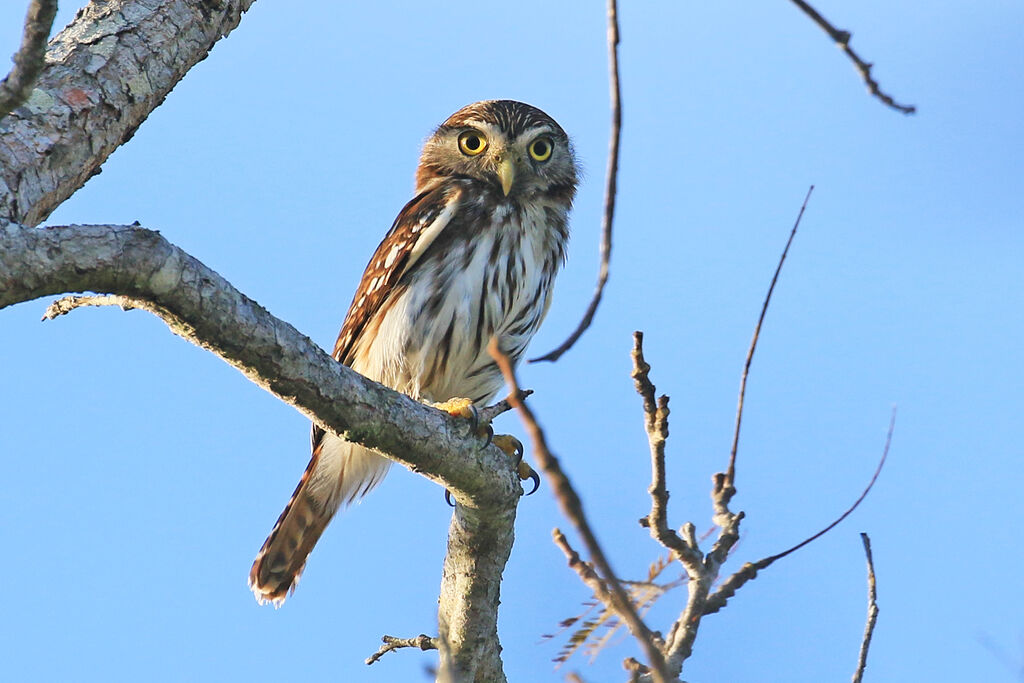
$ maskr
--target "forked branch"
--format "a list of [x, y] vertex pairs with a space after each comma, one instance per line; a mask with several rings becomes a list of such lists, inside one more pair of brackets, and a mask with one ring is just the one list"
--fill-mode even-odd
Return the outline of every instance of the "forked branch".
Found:
[[563, 513], [575, 527], [586, 547], [600, 580], [606, 585], [608, 605], [616, 612], [640, 644], [649, 660], [652, 678], [657, 683], [667, 683], [675, 679], [666, 674], [664, 659], [655, 637], [644, 623], [613, 570], [584, 513], [582, 502], [559, 463], [548, 447], [543, 431], [529, 406], [516, 398], [519, 390], [514, 371], [508, 358], [498, 347], [497, 339], [492, 338], [489, 347], [490, 354], [499, 366], [511, 391], [509, 400], [518, 411], [531, 438], [537, 462], [549, 482]]

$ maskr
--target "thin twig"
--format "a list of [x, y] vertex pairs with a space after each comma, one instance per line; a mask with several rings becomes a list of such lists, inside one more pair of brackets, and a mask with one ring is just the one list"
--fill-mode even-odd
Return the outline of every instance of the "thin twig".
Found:
[[796, 233], [810, 197], [815, 185], [811, 185], [808, 190], [784, 249], [779, 260], [761, 309], [760, 315], [747, 353], [741, 378], [734, 432], [728, 468], [726, 473], [724, 485], [730, 488], [734, 488], [735, 482], [735, 465], [741, 426], [746, 386], [752, 360], [757, 344], [759, 336], [774, 289], [785, 260]]
[[[507, 397], [492, 405], [480, 409], [478, 414], [477, 419], [480, 424], [488, 424], [497, 416], [514, 409], [514, 406]], [[523, 401], [534, 393], [530, 388], [523, 390], [519, 390], [518, 400]]]
[[876, 579], [870, 539], [866, 533], [860, 533], [866, 555], [868, 592], [868, 613], [863, 636], [859, 652], [857, 668], [852, 679], [852, 683], [861, 683], [866, 666], [868, 652], [879, 611], [877, 604]]
[[908, 115], [916, 113], [916, 107], [912, 105], [905, 105], [895, 102], [893, 98], [881, 90], [879, 85], [871, 75], [872, 64], [864, 61], [848, 44], [852, 36], [850, 32], [836, 28], [829, 22], [815, 9], [803, 0], [790, 0], [824, 31], [828, 34], [833, 41], [842, 49], [853, 63], [868, 88], [869, 93], [891, 108]]
[[437, 639], [428, 636], [423, 633], [418, 636], [413, 638], [398, 638], [391, 636], [385, 634], [382, 638], [383, 643], [378, 650], [378, 651], [365, 660], [366, 665], [372, 665], [387, 653], [397, 649], [413, 647], [426, 651], [439, 649]]
[[611, 606], [625, 623], [646, 654], [656, 683], [666, 683], [671, 680], [665, 672], [665, 661], [652, 633], [640, 617], [611, 567], [584, 513], [582, 503], [556, 458], [548, 448], [543, 431], [528, 405], [518, 400], [518, 386], [514, 370], [507, 356], [500, 349], [496, 338], [492, 338], [488, 347], [489, 352], [499, 366], [510, 389], [509, 401], [518, 410], [533, 444], [536, 460], [550, 483], [562, 511], [574, 526], [582, 539], [598, 573], [607, 586]]
[[609, 141], [609, 154], [606, 178], [604, 209], [600, 250], [600, 263], [598, 279], [592, 299], [582, 319], [576, 329], [559, 347], [544, 355], [530, 360], [530, 362], [548, 361], [555, 362], [567, 351], [571, 348], [591, 324], [602, 297], [604, 287], [608, 279], [612, 246], [612, 232], [615, 208], [621, 125], [622, 118], [618, 58], [619, 32], [616, 0], [607, 0], [607, 38], [609, 61], [609, 75], [611, 118], [611, 129]]
[[887, 459], [895, 426], [896, 412], [895, 407], [892, 412], [882, 455], [874, 473], [865, 489], [852, 505], [830, 524], [815, 534], [786, 550], [753, 563], [747, 563], [740, 569], [723, 582], [707, 602], [704, 614], [710, 614], [719, 611], [743, 584], [756, 577], [759, 571], [807, 545], [828, 532], [839, 524], [857, 508], [870, 492], [878, 478]]
[[2, 119], [28, 99], [37, 80], [45, 65], [45, 55], [47, 42], [57, 10], [57, 0], [32, 0], [27, 12], [21, 46], [12, 59], [14, 65], [10, 72], [0, 84], [0, 119]]

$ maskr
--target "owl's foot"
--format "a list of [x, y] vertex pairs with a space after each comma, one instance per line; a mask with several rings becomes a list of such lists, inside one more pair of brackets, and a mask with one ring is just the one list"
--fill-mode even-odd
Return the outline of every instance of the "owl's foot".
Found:
[[[514, 462], [521, 482], [528, 479], [534, 483], [534, 487], [529, 489], [525, 496], [533, 496], [541, 486], [541, 477], [534, 468], [530, 467], [522, 458], [523, 450], [521, 441], [511, 434], [497, 434], [487, 425], [488, 438], [487, 442], [493, 442]], [[450, 490], [444, 489], [444, 502], [454, 508], [455, 506]], [[439, 404], [435, 406], [440, 410], [446, 410]], [[456, 415], [450, 411], [446, 411], [451, 415]], [[444, 401], [448, 404], [453, 401]]]
[[479, 436], [484, 437], [484, 442], [480, 448], [486, 448], [491, 442], [493, 435], [493, 429], [489, 423], [481, 424], [478, 410], [469, 398], [452, 398], [445, 402], [430, 404], [435, 408], [446, 412], [452, 416], [469, 420], [472, 427]]
[[533, 482], [533, 488], [524, 495], [532, 495], [539, 487], [540, 481], [539, 476], [535, 470], [527, 463], [523, 459], [524, 450], [521, 441], [510, 435], [494, 435], [492, 438], [494, 444], [511, 458], [516, 464], [518, 475], [520, 480], [524, 481], [528, 479]]

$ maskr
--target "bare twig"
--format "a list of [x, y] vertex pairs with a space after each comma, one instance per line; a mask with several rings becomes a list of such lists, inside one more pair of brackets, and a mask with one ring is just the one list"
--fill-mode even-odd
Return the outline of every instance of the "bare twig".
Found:
[[[507, 397], [492, 405], [480, 409], [477, 417], [479, 424], [488, 424], [497, 416], [514, 409], [514, 405]], [[530, 388], [523, 390], [519, 390], [518, 401], [523, 401], [534, 393]]]
[[861, 683], [866, 666], [868, 652], [879, 611], [877, 603], [876, 580], [870, 539], [866, 533], [860, 533], [865, 550], [867, 566], [868, 600], [868, 613], [863, 637], [859, 652], [857, 667], [851, 683]]
[[584, 513], [582, 503], [556, 458], [548, 448], [543, 431], [528, 405], [518, 399], [518, 386], [514, 370], [507, 356], [500, 350], [496, 338], [492, 338], [488, 350], [500, 368], [511, 391], [509, 400], [518, 411], [531, 438], [537, 462], [549, 481], [563, 513], [573, 524], [583, 541], [599, 575], [606, 585], [609, 593], [609, 605], [615, 610], [644, 650], [652, 670], [653, 679], [658, 683], [666, 683], [671, 680], [665, 672], [665, 661], [653, 634], [640, 617], [611, 567]]
[[10, 72], [0, 84], [0, 119], [2, 119], [28, 99], [45, 63], [46, 45], [57, 10], [57, 0], [32, 0], [27, 12], [21, 46], [13, 58], [14, 65]]
[[652, 500], [652, 507], [648, 517], [641, 520], [641, 524], [649, 528], [653, 537], [685, 565], [699, 564], [703, 558], [695, 543], [690, 544], [667, 524], [667, 508], [669, 493], [666, 486], [665, 449], [668, 434], [669, 396], [663, 395], [655, 400], [655, 387], [649, 378], [650, 365], [646, 363], [643, 354], [643, 333], [637, 330], [634, 334], [634, 345], [632, 353], [633, 365], [632, 377], [638, 394], [642, 397], [652, 463], [652, 482], [649, 490]]
[[611, 117], [611, 129], [609, 141], [609, 154], [606, 178], [605, 198], [600, 249], [600, 263], [598, 279], [592, 299], [582, 319], [575, 330], [559, 347], [540, 357], [532, 359], [529, 362], [556, 361], [573, 346], [590, 325], [602, 298], [603, 290], [608, 279], [612, 244], [612, 231], [615, 207], [621, 124], [621, 98], [619, 82], [618, 52], [619, 36], [616, 0], [608, 0], [607, 5], [608, 26], [607, 31]]
[[796, 233], [814, 187], [812, 184], [808, 190], [784, 249], [781, 255], [762, 306], [759, 318], [747, 353], [741, 378], [734, 432], [728, 468], [725, 477], [724, 485], [733, 490], [735, 483], [735, 465], [741, 426], [746, 386], [752, 360], [757, 344], [759, 336], [774, 289], [785, 260]]
[[556, 528], [552, 532], [553, 543], [562, 551], [566, 558], [569, 566], [579, 577], [583, 583], [589, 587], [597, 598], [606, 605], [610, 603], [612, 599], [605, 582], [589, 563], [585, 562], [571, 545], [560, 529]]
[[413, 638], [399, 638], [387, 635], [382, 636], [383, 643], [378, 650], [378, 651], [365, 660], [366, 665], [372, 665], [387, 653], [397, 649], [413, 647], [426, 651], [438, 649], [437, 638], [432, 638], [424, 634], [418, 636]]
[[818, 532], [786, 550], [753, 563], [748, 563], [724, 581], [709, 599], [705, 607], [705, 614], [713, 613], [721, 609], [742, 585], [756, 577], [758, 572], [780, 559], [800, 549], [833, 529], [854, 511], [866, 497], [875, 484], [886, 461], [895, 427], [896, 412], [893, 408], [882, 454], [874, 473], [865, 489], [852, 505], [830, 524]]
[[868, 88], [869, 93], [891, 108], [908, 115], [916, 112], [916, 107], [912, 105], [905, 105], [895, 102], [893, 98], [881, 90], [879, 85], [871, 75], [872, 64], [864, 61], [848, 44], [852, 36], [850, 32], [836, 28], [830, 23], [814, 8], [803, 0], [790, 0], [836, 42], [853, 63]]

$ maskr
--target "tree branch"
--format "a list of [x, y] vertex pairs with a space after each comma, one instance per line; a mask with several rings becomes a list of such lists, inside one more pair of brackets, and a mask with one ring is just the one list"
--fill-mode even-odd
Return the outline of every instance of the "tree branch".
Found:
[[32, 226], [42, 222], [55, 208], [94, 175], [112, 151], [132, 137], [137, 128], [193, 65], [205, 58], [212, 46], [236, 27], [253, 0], [110, 0], [90, 3], [50, 42], [49, 58], [28, 101], [0, 122], [0, 224], [6, 219]]
[[438, 649], [437, 638], [432, 638], [424, 634], [418, 636], [413, 638], [399, 638], [387, 635], [382, 636], [383, 643], [378, 650], [378, 651], [365, 660], [366, 665], [372, 665], [387, 653], [397, 649], [414, 647], [424, 651], [434, 650]]
[[734, 432], [728, 467], [725, 477], [724, 485], [734, 490], [735, 480], [735, 464], [738, 447], [747, 381], [753, 357], [759, 338], [760, 331], [764, 321], [773, 292], [787, 255], [796, 233], [814, 187], [812, 184], [808, 190], [783, 251], [780, 257], [765, 298], [745, 360], [740, 386]]
[[887, 459], [895, 426], [896, 409], [892, 413], [881, 458], [869, 482], [859, 497], [842, 514], [821, 530], [786, 550], [752, 563], [747, 563], [740, 569], [723, 582], [709, 599], [705, 609], [706, 614], [713, 613], [721, 609], [742, 585], [755, 577], [759, 571], [807, 545], [830, 531], [856, 510], [872, 489], [880, 474]]
[[829, 22], [813, 7], [803, 0], [790, 0], [827, 34], [843, 51], [853, 63], [867, 87], [870, 94], [878, 99], [891, 108], [908, 115], [916, 113], [916, 107], [912, 105], [905, 105], [898, 103], [890, 96], [881, 90], [880, 86], [871, 75], [872, 64], [866, 62], [848, 45], [852, 35], [849, 31], [837, 29]]
[[617, 177], [622, 115], [618, 60], [619, 33], [616, 0], [607, 0], [607, 37], [609, 60], [609, 77], [611, 116], [612, 120], [609, 142], [609, 154], [606, 178], [604, 209], [600, 247], [600, 262], [598, 279], [593, 297], [576, 329], [559, 347], [540, 357], [531, 359], [530, 362], [550, 361], [555, 362], [572, 347], [584, 332], [589, 328], [601, 300], [604, 288], [609, 276], [610, 260], [612, 245], [612, 233], [617, 187]]
[[859, 652], [857, 667], [851, 683], [861, 683], [866, 666], [868, 652], [879, 612], [877, 601], [876, 580], [872, 554], [870, 538], [866, 533], [860, 533], [866, 555], [868, 592], [868, 613], [863, 636]]
[[57, 0], [32, 0], [27, 12], [21, 46], [12, 59], [15, 65], [0, 84], [0, 120], [28, 99], [35, 83], [43, 69], [45, 61], [46, 45], [57, 10]]
[[664, 658], [653, 634], [642, 620], [611, 567], [584, 513], [582, 503], [556, 458], [548, 448], [543, 431], [528, 405], [513, 398], [518, 394], [518, 386], [513, 368], [507, 356], [500, 351], [496, 339], [492, 338], [489, 348], [490, 353], [500, 367], [511, 392], [510, 401], [519, 412], [533, 443], [535, 458], [550, 483], [563, 514], [570, 520], [583, 540], [600, 577], [607, 586], [608, 604], [619, 616], [640, 644], [649, 660], [653, 680], [657, 683], [666, 683], [672, 680], [666, 672]]
[[522, 491], [516, 471], [505, 454], [494, 445], [483, 448], [473, 429], [462, 421], [367, 379], [339, 363], [288, 324], [276, 318], [206, 266], [165, 240], [159, 233], [136, 226], [72, 226], [35, 229], [11, 223], [0, 229], [0, 308], [52, 294], [83, 290], [118, 293], [122, 298], [108, 301], [147, 310], [162, 318], [176, 334], [220, 356], [260, 386], [294, 407], [326, 430], [370, 448], [448, 488], [460, 502], [453, 516], [442, 581], [438, 620], [443, 669], [454, 672], [448, 680], [503, 680], [496, 626], [501, 573], [511, 549], [516, 505]]

